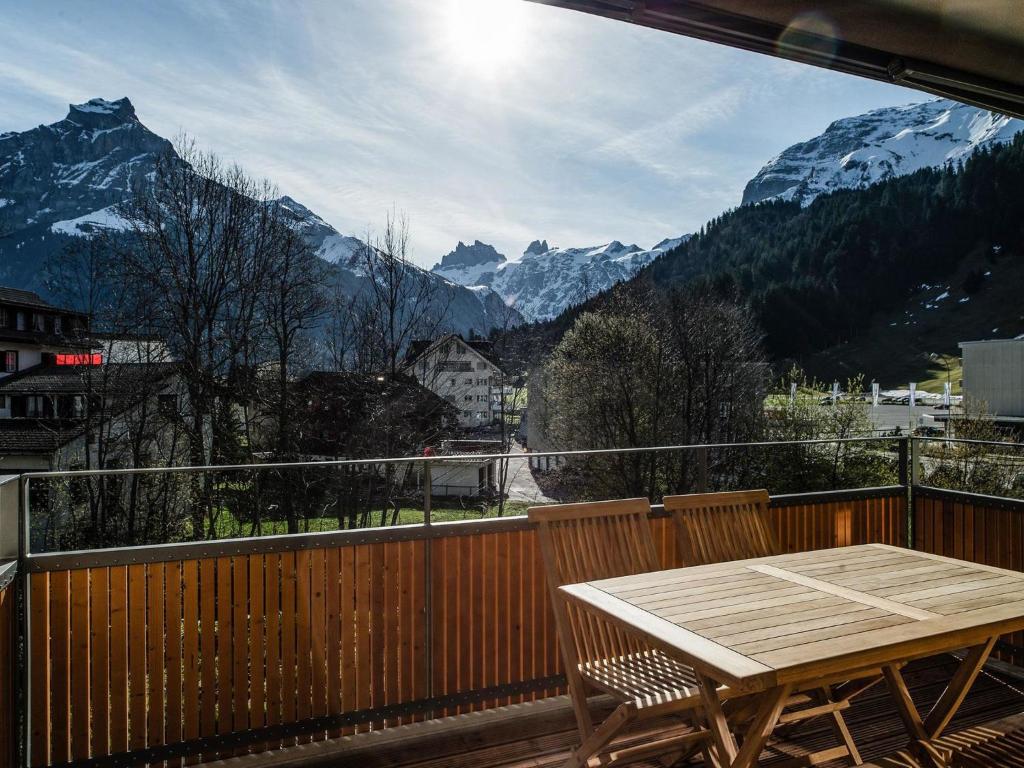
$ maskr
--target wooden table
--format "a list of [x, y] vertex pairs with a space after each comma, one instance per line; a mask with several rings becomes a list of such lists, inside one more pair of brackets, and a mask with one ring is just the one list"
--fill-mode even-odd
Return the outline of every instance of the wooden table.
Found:
[[[927, 765], [945, 765], [949, 757], [934, 744], [958, 709], [1000, 635], [1024, 629], [1024, 574], [884, 545], [864, 545], [643, 574], [561, 587], [570, 600], [578, 601], [661, 650], [689, 664], [696, 670], [709, 728], [722, 765], [737, 768], [754, 766], [791, 693], [881, 670], [919, 758]], [[935, 707], [923, 719], [910, 697], [899, 669], [908, 660], [967, 648], [962, 661]], [[723, 713], [722, 698], [750, 692], [759, 697], [756, 713], [739, 748]]]

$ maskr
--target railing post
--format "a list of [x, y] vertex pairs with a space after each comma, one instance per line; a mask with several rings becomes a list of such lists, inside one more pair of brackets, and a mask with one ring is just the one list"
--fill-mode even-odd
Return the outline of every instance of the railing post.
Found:
[[[424, 542], [424, 572], [423, 576], [424, 592], [424, 602], [423, 619], [425, 623], [424, 634], [424, 667], [426, 671], [427, 691], [428, 698], [433, 698], [435, 694], [434, 682], [433, 635], [433, 582], [432, 551], [433, 541], [431, 533], [432, 521], [432, 468], [430, 460], [424, 460], [423, 465], [424, 499], [424, 524], [427, 530], [427, 535]], [[427, 715], [431, 720], [436, 714], [431, 710]]]
[[697, 465], [696, 492], [701, 493], [706, 493], [708, 489], [708, 448], [703, 446], [697, 449]]
[[920, 475], [921, 469], [921, 460], [919, 442], [914, 436], [909, 436], [908, 440], [910, 444], [910, 475], [911, 487], [921, 485], [921, 479]]
[[19, 484], [16, 475], [0, 477], [0, 561], [19, 558], [21, 527], [19, 517]]
[[15, 717], [20, 717], [21, 739], [20, 753], [22, 767], [27, 768], [32, 764], [31, 749], [31, 667], [32, 663], [31, 630], [30, 580], [27, 557], [30, 552], [30, 516], [29, 479], [21, 475], [17, 481], [18, 547], [18, 578], [21, 606], [21, 610], [18, 635], [20, 637], [22, 653], [21, 666], [18, 677], [19, 685]]
[[423, 464], [424, 503], [424, 525], [431, 525], [432, 499], [432, 469], [430, 460], [425, 460]]
[[908, 463], [909, 455], [908, 444], [910, 437], [901, 440], [898, 444], [898, 483], [906, 487], [909, 485]]
[[908, 549], [914, 549], [915, 535], [915, 504], [914, 489], [920, 485], [920, 459], [918, 441], [912, 434], [907, 439], [909, 450], [909, 460], [910, 464], [908, 490], [908, 503], [907, 545]]

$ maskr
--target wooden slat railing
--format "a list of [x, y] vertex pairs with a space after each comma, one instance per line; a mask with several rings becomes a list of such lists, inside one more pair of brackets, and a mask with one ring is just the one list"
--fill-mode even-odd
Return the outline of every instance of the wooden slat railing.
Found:
[[[926, 552], [1013, 570], [1024, 571], [1024, 501], [928, 487], [915, 487], [913, 491], [914, 499], [914, 549]], [[1002, 654], [1004, 658], [1020, 663], [1024, 655], [1024, 633], [1015, 633], [1004, 638], [1011, 645], [1020, 648], [1021, 652]]]
[[[561, 664], [535, 534], [523, 518], [305, 536], [298, 548], [255, 552], [224, 549], [215, 556], [187, 556], [174, 546], [129, 553], [121, 563], [112, 555], [34, 556], [27, 561], [30, 572], [30, 750], [32, 766], [71, 764], [134, 752], [133, 763], [180, 763], [277, 747], [359, 730], [378, 729], [429, 717], [519, 702], [558, 693]], [[901, 487], [849, 493], [774, 498], [772, 514], [782, 543], [789, 551], [870, 542], [905, 543], [906, 491]], [[664, 566], [679, 566], [669, 519], [655, 515], [652, 523]]]

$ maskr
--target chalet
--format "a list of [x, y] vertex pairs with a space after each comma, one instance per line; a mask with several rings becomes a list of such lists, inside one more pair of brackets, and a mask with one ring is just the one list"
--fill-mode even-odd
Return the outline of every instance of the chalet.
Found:
[[38, 470], [133, 466], [152, 462], [181, 463], [180, 436], [176, 436], [185, 397], [175, 363], [148, 364], [106, 363], [91, 354], [86, 364], [74, 356], [56, 356], [0, 380], [0, 396], [7, 407], [0, 411], [0, 470], [5, 474]]
[[33, 292], [0, 286], [0, 379], [40, 364], [46, 356], [90, 354], [91, 350], [86, 342], [89, 329], [88, 316], [80, 312], [57, 307], [49, 303]]
[[460, 334], [449, 334], [435, 340], [415, 340], [411, 344], [406, 357], [405, 370], [424, 386], [453, 405], [459, 412], [459, 426], [466, 428], [488, 426], [500, 417], [502, 395], [505, 375], [489, 341], [478, 339], [464, 339]]

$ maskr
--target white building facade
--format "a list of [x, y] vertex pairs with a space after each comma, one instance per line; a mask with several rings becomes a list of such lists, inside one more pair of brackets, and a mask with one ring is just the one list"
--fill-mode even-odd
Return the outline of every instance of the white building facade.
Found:
[[431, 342], [414, 342], [406, 369], [422, 385], [455, 406], [459, 412], [459, 426], [466, 428], [488, 426], [500, 417], [504, 374], [490, 350], [489, 342], [478, 340], [467, 341], [457, 334], [450, 334]]

